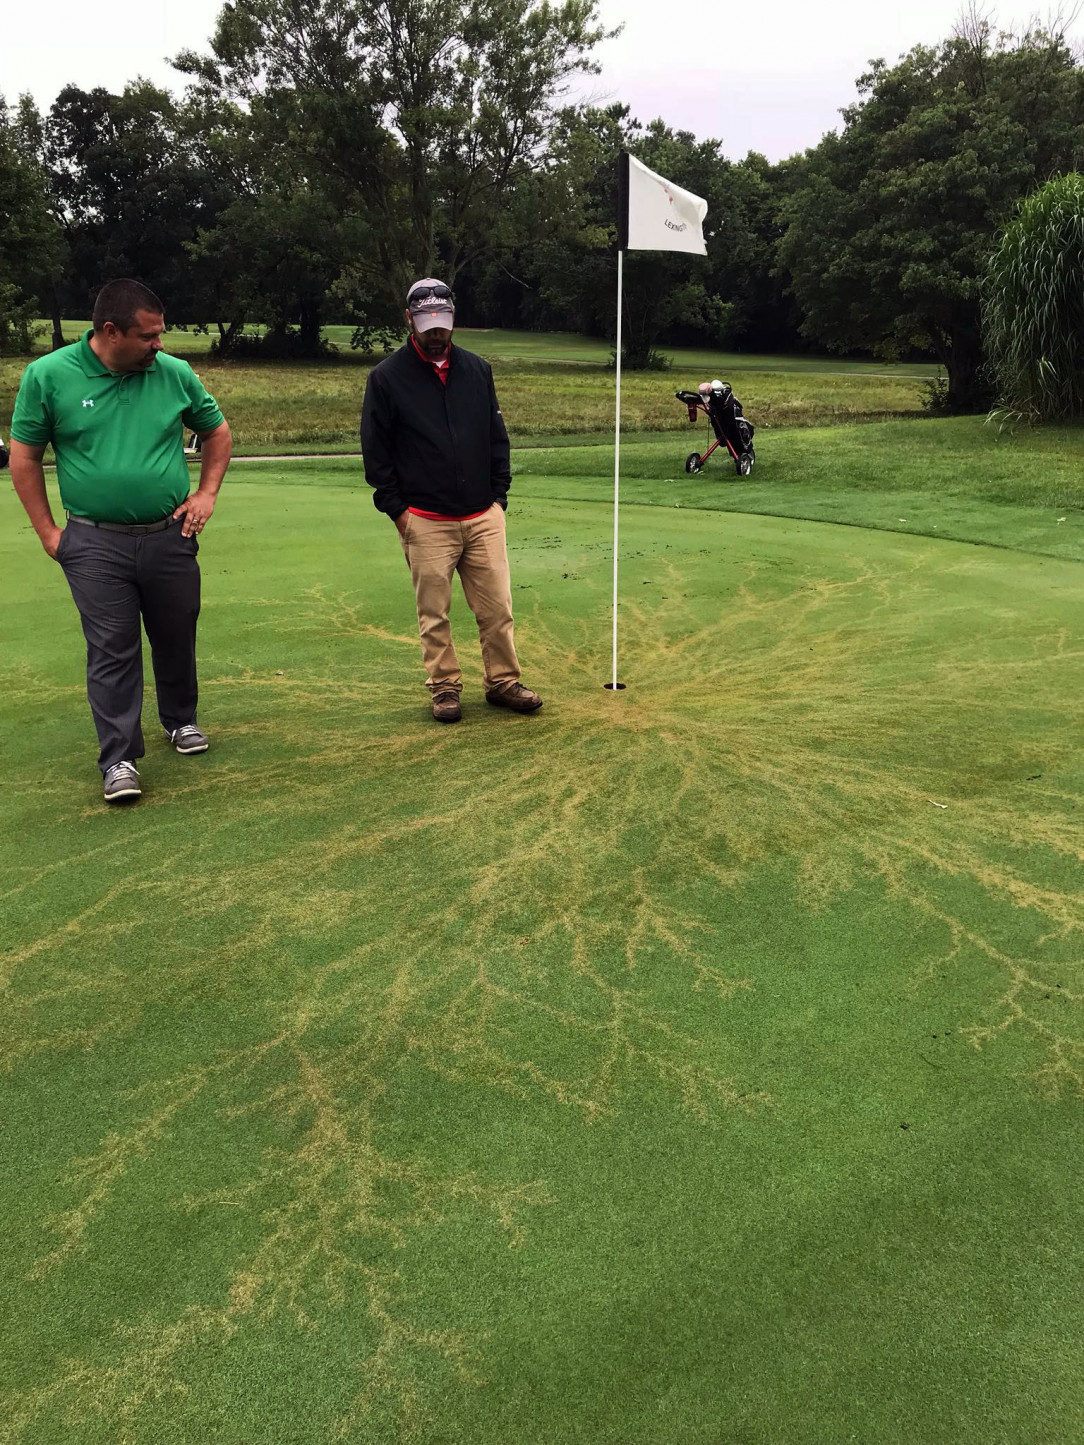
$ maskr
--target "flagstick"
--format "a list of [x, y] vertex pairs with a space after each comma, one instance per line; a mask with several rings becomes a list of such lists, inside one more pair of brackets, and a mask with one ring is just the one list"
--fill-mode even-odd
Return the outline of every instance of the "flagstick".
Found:
[[618, 590], [620, 452], [623, 307], [623, 259], [626, 249], [681, 251], [707, 256], [702, 225], [708, 209], [706, 201], [666, 180], [622, 149], [617, 163], [617, 260], [616, 387], [614, 464], [613, 613], [612, 674], [606, 690], [623, 691], [625, 684], [618, 682]]
[[622, 352], [623, 250], [617, 251], [617, 318], [616, 341], [616, 387], [614, 497], [613, 584], [612, 677], [611, 690], [619, 690], [617, 671], [618, 666], [618, 551], [620, 451]]

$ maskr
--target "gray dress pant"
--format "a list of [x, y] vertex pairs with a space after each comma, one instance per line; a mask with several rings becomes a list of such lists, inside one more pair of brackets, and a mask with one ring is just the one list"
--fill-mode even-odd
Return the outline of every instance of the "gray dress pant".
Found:
[[195, 650], [196, 626], [200, 608], [200, 581], [196, 536], [182, 537], [182, 520], [161, 531], [132, 535], [69, 521], [62, 535], [57, 556], [78, 608], [87, 645], [87, 693], [100, 744], [99, 766], [103, 773], [114, 763], [141, 758], [145, 753], [141, 722], [143, 691], [142, 620], [150, 645], [160, 721], [169, 732], [196, 720], [197, 697]]

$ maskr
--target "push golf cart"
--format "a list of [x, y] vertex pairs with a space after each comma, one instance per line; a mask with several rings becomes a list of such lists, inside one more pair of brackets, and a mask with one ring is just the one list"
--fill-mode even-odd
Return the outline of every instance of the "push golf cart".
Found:
[[699, 473], [710, 456], [720, 445], [725, 446], [731, 456], [738, 474], [747, 477], [752, 471], [755, 461], [753, 438], [755, 427], [744, 418], [742, 406], [729, 385], [719, 380], [701, 383], [696, 392], [676, 391], [675, 397], [687, 406], [690, 422], [695, 422], [701, 411], [709, 417], [716, 439], [703, 454], [694, 451], [685, 459], [685, 472], [695, 475]]

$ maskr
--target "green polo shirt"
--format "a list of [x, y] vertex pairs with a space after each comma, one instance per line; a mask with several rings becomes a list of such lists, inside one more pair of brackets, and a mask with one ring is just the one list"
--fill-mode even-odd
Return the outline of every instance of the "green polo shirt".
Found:
[[91, 350], [89, 329], [79, 342], [32, 361], [23, 373], [11, 426], [11, 437], [29, 446], [53, 445], [62, 504], [67, 512], [99, 521], [134, 523], [156, 521], [173, 511], [189, 493], [189, 473], [183, 450], [184, 428], [207, 434], [225, 420], [217, 404], [185, 361], [161, 352], [148, 369], [131, 373], [112, 373]]

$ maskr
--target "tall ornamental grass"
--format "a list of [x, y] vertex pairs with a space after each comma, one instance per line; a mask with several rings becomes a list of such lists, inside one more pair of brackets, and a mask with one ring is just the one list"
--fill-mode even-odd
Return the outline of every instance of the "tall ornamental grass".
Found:
[[983, 293], [983, 329], [988, 368], [999, 398], [990, 418], [1003, 423], [1065, 421], [1084, 417], [1084, 175], [1074, 173], [1056, 178], [1025, 199], [1013, 221], [1008, 224], [989, 265]]

